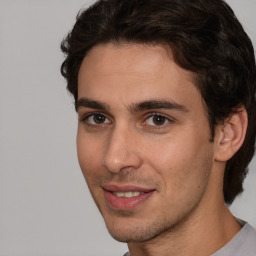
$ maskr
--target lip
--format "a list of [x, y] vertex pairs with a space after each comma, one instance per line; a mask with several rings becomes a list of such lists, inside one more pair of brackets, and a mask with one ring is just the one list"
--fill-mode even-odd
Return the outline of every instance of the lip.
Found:
[[113, 192], [142, 192], [146, 193], [155, 190], [155, 189], [148, 188], [144, 188], [139, 186], [131, 185], [121, 185], [123, 186], [112, 184], [107, 184], [102, 186], [104, 190], [110, 191]]
[[[108, 205], [112, 208], [118, 210], [131, 210], [135, 208], [143, 203], [147, 200], [154, 194], [155, 190], [153, 189], [143, 188], [138, 186], [130, 185], [119, 186], [117, 185], [105, 185], [101, 188], [103, 188], [105, 198]], [[130, 198], [118, 197], [112, 193], [115, 192], [141, 192], [144, 193]]]

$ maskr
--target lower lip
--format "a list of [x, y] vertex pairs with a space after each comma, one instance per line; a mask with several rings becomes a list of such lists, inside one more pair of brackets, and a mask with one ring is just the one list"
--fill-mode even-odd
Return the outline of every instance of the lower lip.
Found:
[[112, 208], [120, 210], [129, 210], [133, 209], [144, 202], [150, 197], [153, 195], [154, 191], [141, 194], [137, 196], [129, 198], [119, 197], [118, 197], [111, 192], [104, 190], [104, 192], [106, 200], [111, 207]]

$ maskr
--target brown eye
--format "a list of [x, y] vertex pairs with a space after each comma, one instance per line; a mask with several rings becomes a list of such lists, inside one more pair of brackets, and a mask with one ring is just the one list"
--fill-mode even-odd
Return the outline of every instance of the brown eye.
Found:
[[162, 125], [166, 122], [166, 118], [162, 116], [154, 116], [152, 121], [154, 121], [152, 122], [156, 125]]
[[105, 122], [106, 118], [105, 116], [98, 114], [97, 114], [93, 116], [93, 121], [97, 124], [101, 124]]
[[170, 121], [164, 116], [160, 115], [151, 115], [153, 116], [148, 117], [146, 121], [146, 124], [152, 126], [160, 126], [164, 125]]
[[89, 116], [85, 119], [87, 123], [91, 124], [92, 125], [97, 125], [108, 124], [112, 122], [104, 115], [102, 114], [93, 114]]

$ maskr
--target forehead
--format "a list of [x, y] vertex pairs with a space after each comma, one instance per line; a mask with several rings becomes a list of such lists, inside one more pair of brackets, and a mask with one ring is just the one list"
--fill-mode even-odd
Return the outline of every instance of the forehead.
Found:
[[202, 98], [194, 83], [194, 74], [183, 69], [174, 62], [172, 57], [171, 50], [167, 47], [158, 45], [132, 44], [117, 44], [109, 43], [95, 46], [88, 52], [81, 65], [78, 78], [78, 99], [82, 97], [90, 97], [101, 101], [105, 101], [107, 97], [111, 96], [112, 103], [116, 100], [124, 102], [132, 101], [147, 100], [153, 98], [164, 98], [169, 97], [173, 98], [172, 100], [183, 102], [187, 100], [186, 98], [195, 99]]
[[129, 72], [138, 71], [151, 73], [152, 68], [157, 71], [161, 70], [163, 66], [173, 63], [173, 67], [176, 66], [178, 72], [182, 70], [184, 75], [186, 75], [188, 79], [194, 76], [192, 72], [183, 69], [178, 67], [174, 62], [172, 52], [169, 46], [165, 45], [142, 44], [136, 43], [108, 43], [104, 44], [100, 44], [93, 47], [87, 54], [82, 62], [82, 66], [89, 68], [93, 64], [94, 68], [98, 68], [103, 72], [101, 73], [118, 71], [122, 68]]
[[[128, 43], [107, 43], [97, 45], [89, 51], [83, 61], [86, 62], [89, 60], [101, 65], [100, 67], [107, 71], [109, 67], [110, 68], [119, 68], [126, 66], [130, 70], [140, 70], [141, 68], [145, 69], [144, 71], [148, 70], [153, 64], [156, 67], [162, 64], [172, 61], [172, 54], [170, 49], [166, 46], [146, 44]], [[114, 62], [118, 59], [118, 63]], [[111, 66], [105, 64], [111, 64]], [[108, 58], [111, 56], [113, 58]]]

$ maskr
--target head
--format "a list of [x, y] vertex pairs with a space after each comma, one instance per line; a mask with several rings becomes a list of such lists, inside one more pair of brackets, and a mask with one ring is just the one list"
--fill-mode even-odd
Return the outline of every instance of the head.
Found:
[[[152, 48], [165, 50], [166, 58], [176, 65], [174, 69], [180, 69], [187, 73], [193, 85], [202, 101], [209, 131], [209, 143], [214, 144], [216, 128], [235, 113], [244, 109], [248, 116], [248, 125], [243, 144], [231, 158], [226, 162], [225, 167], [223, 186], [223, 193], [226, 204], [230, 204], [242, 190], [243, 181], [247, 171], [247, 167], [254, 154], [256, 123], [256, 104], [255, 100], [256, 86], [256, 74], [254, 52], [252, 44], [230, 7], [223, 0], [201, 0], [197, 1], [183, 0], [100, 0], [88, 9], [79, 13], [74, 28], [63, 41], [61, 47], [66, 56], [61, 68], [62, 74], [67, 80], [67, 88], [74, 97], [76, 106], [79, 106], [79, 74], [83, 62], [88, 57], [89, 63], [85, 63], [83, 69], [90, 68], [89, 64], [92, 60], [105, 56], [111, 59], [110, 53], [120, 56], [129, 56], [130, 50], [138, 51], [135, 45], [145, 47], [145, 53], [150, 54]], [[207, 166], [211, 160], [211, 156], [203, 155], [201, 166]], [[132, 173], [127, 171], [121, 175], [127, 174], [133, 180]], [[145, 184], [152, 185], [149, 180], [145, 179]], [[125, 46], [130, 49], [123, 52]], [[96, 102], [90, 102], [91, 106]], [[103, 49], [108, 49], [106, 53]]]

